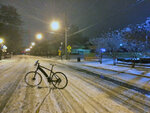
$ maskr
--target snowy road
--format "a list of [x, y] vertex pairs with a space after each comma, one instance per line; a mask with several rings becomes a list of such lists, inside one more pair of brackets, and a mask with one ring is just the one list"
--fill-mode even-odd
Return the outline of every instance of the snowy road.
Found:
[[[150, 113], [150, 99], [144, 95], [126, 88], [117, 85], [103, 80], [96, 76], [70, 68], [70, 67], [59, 64], [55, 67], [54, 71], [60, 71], [66, 74], [68, 78], [69, 82], [67, 87], [64, 90], [52, 89], [47, 88], [48, 84], [44, 78], [41, 85], [39, 86], [43, 88], [34, 87], [34, 88], [27, 86], [24, 81], [24, 77], [27, 72], [35, 69], [34, 64], [37, 58], [26, 56], [18, 56], [12, 59], [0, 62], [0, 112], [5, 113], [133, 113]], [[49, 62], [44, 60], [42, 57], [40, 60], [41, 65], [48, 67], [50, 67]], [[47, 98], [44, 100], [45, 96]]]

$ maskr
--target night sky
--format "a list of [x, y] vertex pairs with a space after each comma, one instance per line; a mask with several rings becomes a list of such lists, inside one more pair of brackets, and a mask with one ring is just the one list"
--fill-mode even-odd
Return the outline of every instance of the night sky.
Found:
[[130, 24], [135, 24], [144, 22], [149, 15], [150, 17], [150, 0], [0, 0], [0, 3], [12, 5], [17, 8], [18, 11], [21, 16], [24, 23], [23, 24], [25, 31], [30, 32], [30, 36], [28, 33], [24, 35], [33, 37], [35, 33], [40, 32], [46, 32], [50, 31], [49, 24], [53, 18], [62, 21], [63, 24], [63, 22], [65, 13], [66, 11], [68, 23], [69, 25], [73, 24], [79, 26], [82, 31], [83, 29], [83, 34], [87, 36], [94, 37], [99, 35], [103, 32], [107, 32], [107, 31], [115, 29], [122, 28]]

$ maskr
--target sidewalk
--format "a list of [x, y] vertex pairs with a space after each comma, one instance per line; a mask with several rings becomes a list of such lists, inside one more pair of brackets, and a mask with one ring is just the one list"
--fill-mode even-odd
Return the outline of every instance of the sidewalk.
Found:
[[149, 67], [142, 67], [142, 69], [141, 70], [139, 66], [138, 69], [134, 68], [131, 68], [131, 66], [115, 65], [117, 66], [112, 65], [113, 63], [114, 62], [110, 59], [105, 59], [103, 60], [103, 64], [101, 64], [97, 61], [87, 61], [81, 60], [81, 62], [77, 62], [77, 60], [76, 59], [66, 60], [62, 60], [55, 58], [50, 59], [53, 61], [57, 61], [59, 63], [74, 67], [82, 69], [87, 71], [92, 72], [96, 74], [105, 76], [118, 81], [132, 85], [146, 90], [150, 91], [150, 69], [148, 69]]

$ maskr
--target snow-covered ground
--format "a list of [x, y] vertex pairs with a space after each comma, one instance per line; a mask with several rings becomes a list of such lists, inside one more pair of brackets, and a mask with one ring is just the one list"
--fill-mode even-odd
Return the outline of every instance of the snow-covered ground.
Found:
[[[53, 63], [57, 63], [56, 60], [51, 62], [49, 59], [36, 57], [26, 56], [18, 56], [11, 60], [7, 60], [0, 63], [0, 112], [5, 113], [111, 113], [139, 113], [150, 112], [150, 107], [147, 107], [150, 105], [149, 100], [146, 96], [139, 93], [112, 83], [103, 80], [96, 76], [93, 76], [87, 73], [82, 72], [69, 67], [65, 65], [59, 64], [54, 68], [54, 71], [60, 71], [66, 74], [69, 81], [68, 86], [63, 90], [53, 89], [49, 94], [49, 88], [46, 86], [49, 86], [44, 78], [40, 86], [41, 88], [35, 87], [31, 87], [27, 86], [24, 80], [25, 73], [32, 70], [35, 70], [34, 64], [37, 59], [39, 59], [41, 64], [47, 67], [50, 67], [49, 63]], [[45, 102], [43, 100], [47, 94]], [[63, 62], [69, 63], [67, 60]], [[89, 67], [82, 66], [88, 69]], [[54, 87], [50, 85], [51, 88]]]
[[121, 64], [117, 64], [116, 66], [112, 65], [113, 63], [112, 59], [105, 59], [103, 60], [103, 64], [101, 64], [97, 61], [86, 61], [82, 60], [81, 62], [77, 62], [77, 60], [76, 59], [68, 60], [61, 60], [57, 58], [53, 58], [51, 59], [60, 63], [68, 65], [73, 66], [87, 70], [91, 72], [93, 72], [99, 74], [104, 75], [111, 78], [116, 79], [116, 80], [131, 84], [139, 87], [142, 88], [150, 90], [150, 70], [149, 68], [150, 64], [145, 64], [148, 66], [139, 66], [139, 65], [134, 68], [131, 68], [131, 65]]

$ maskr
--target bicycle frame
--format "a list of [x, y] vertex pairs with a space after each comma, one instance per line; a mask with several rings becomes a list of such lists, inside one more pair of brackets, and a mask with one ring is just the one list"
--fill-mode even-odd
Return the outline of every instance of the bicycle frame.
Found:
[[[34, 65], [35, 66], [37, 66], [35, 70], [36, 71], [31, 71], [26, 74], [24, 78], [25, 81], [27, 85], [32, 86], [30, 87], [34, 87], [40, 85], [42, 83], [42, 85], [51, 85], [49, 86], [53, 85], [55, 88], [60, 89], [64, 89], [67, 85], [68, 84], [68, 80], [65, 74], [61, 72], [54, 72], [53, 69], [55, 65], [51, 64], [50, 63], [51, 67], [49, 69], [45, 67], [40, 65], [41, 64], [37, 62], [39, 61], [38, 59]], [[37, 70], [40, 70], [41, 73], [38, 73], [40, 72]], [[42, 77], [44, 81], [42, 82]], [[47, 78], [43, 78], [43, 76], [45, 77]], [[42, 74], [45, 74], [43, 75], [41, 75], [42, 72]], [[46, 81], [44, 80], [47, 79]]]
[[[45, 67], [40, 65], [39, 63], [35, 72], [35, 76], [38, 70], [40, 70], [45, 75], [46, 78], [49, 78], [49, 77], [51, 78], [52, 74], [54, 74], [54, 72], [53, 72], [53, 67], [55, 67], [52, 65], [51, 70]], [[48, 76], [48, 74], [43, 69], [45, 69], [47, 70], [50, 71], [50, 75]], [[42, 69], [42, 68], [44, 68]]]

